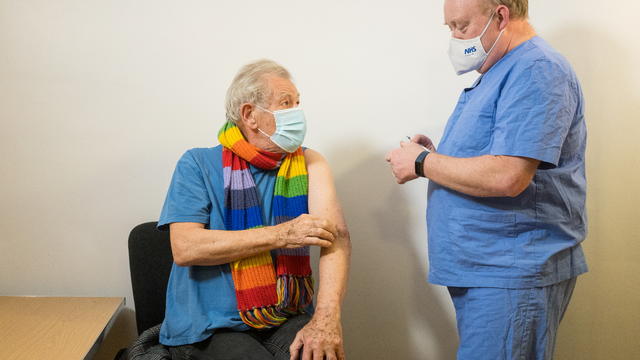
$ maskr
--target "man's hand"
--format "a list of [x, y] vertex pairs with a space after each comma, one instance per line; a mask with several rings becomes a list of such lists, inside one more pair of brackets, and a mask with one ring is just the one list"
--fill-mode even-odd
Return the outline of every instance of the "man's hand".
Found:
[[437, 151], [432, 141], [429, 137], [426, 136], [421, 134], [416, 134], [418, 135], [414, 135], [411, 139], [411, 141], [427, 148], [429, 151], [433, 152]]
[[412, 138], [412, 142], [401, 142], [400, 147], [389, 152], [386, 157], [386, 161], [390, 163], [393, 174], [399, 184], [403, 184], [419, 177], [415, 173], [415, 161], [419, 154], [423, 152], [424, 150], [423, 146], [431, 151], [435, 151], [433, 144], [429, 138], [423, 135], [417, 135]]
[[342, 329], [338, 311], [331, 313], [323, 313], [317, 312], [308, 324], [298, 332], [290, 347], [291, 360], [345, 360], [343, 344]]
[[277, 236], [278, 246], [282, 248], [297, 248], [307, 246], [311, 246], [330, 247], [335, 240], [337, 231], [335, 225], [328, 220], [307, 214], [303, 214], [294, 219], [280, 224], [274, 227], [277, 232]]

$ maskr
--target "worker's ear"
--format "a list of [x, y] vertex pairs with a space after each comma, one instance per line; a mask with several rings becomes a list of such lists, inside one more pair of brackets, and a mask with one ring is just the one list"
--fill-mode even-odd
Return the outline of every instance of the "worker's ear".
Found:
[[496, 11], [497, 17], [499, 21], [499, 30], [501, 31], [505, 29], [508, 25], [510, 21], [510, 11], [508, 7], [504, 5], [500, 5], [497, 9]]

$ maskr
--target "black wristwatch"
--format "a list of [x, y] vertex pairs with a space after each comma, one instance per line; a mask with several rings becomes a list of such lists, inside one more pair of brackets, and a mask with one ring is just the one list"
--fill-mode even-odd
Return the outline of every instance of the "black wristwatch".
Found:
[[426, 157], [430, 154], [430, 151], [426, 150], [421, 153], [418, 156], [415, 161], [415, 172], [417, 176], [421, 177], [425, 177], [424, 170], [424, 161]]

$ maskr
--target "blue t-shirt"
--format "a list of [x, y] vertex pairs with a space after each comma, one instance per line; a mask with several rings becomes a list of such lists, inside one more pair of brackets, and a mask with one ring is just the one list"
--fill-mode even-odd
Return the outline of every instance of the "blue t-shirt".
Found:
[[446, 286], [475, 287], [525, 288], [551, 285], [588, 271], [580, 243], [585, 239], [587, 226], [585, 208], [586, 189], [585, 164], [586, 128], [583, 109], [584, 101], [578, 80], [568, 62], [540, 37], [534, 37], [508, 53], [475, 83], [473, 87], [464, 90], [454, 111], [447, 124], [437, 151], [441, 154], [464, 158], [486, 155], [503, 155], [533, 158], [542, 161], [532, 181], [523, 193], [514, 198], [504, 197], [479, 198], [463, 194], [429, 181], [427, 219], [429, 244], [430, 282]]
[[[173, 263], [167, 290], [165, 318], [161, 327], [160, 342], [165, 345], [174, 346], [199, 342], [211, 336], [216, 328], [231, 328], [235, 330], [249, 330], [248, 326], [243, 323], [238, 313], [234, 287], [229, 264], [213, 266], [196, 266], [182, 267]], [[177, 163], [157, 227], [163, 230], [168, 229], [168, 224], [176, 222], [192, 222], [205, 224], [206, 229], [224, 230], [224, 190], [222, 160], [222, 145], [211, 148], [198, 148], [187, 151]], [[250, 165], [250, 170], [253, 176], [261, 203], [264, 225], [274, 225], [274, 220], [271, 213], [272, 202], [277, 170], [263, 170]]]

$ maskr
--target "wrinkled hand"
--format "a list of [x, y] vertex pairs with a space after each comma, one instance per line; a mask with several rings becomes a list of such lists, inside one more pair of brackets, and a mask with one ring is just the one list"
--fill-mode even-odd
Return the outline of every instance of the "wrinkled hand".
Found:
[[426, 139], [420, 138], [418, 139], [427, 145], [422, 145], [415, 142], [401, 142], [400, 147], [389, 152], [386, 157], [386, 161], [391, 165], [391, 169], [394, 176], [399, 184], [403, 184], [419, 177], [415, 174], [415, 161], [419, 154], [424, 151], [423, 146], [427, 147], [429, 150], [429, 144], [433, 149], [433, 145], [429, 139], [425, 136], [423, 137]]
[[344, 360], [345, 356], [344, 352], [341, 322], [336, 314], [324, 314], [316, 313], [309, 323], [298, 332], [290, 347], [291, 360]]
[[330, 247], [335, 240], [337, 231], [336, 226], [328, 220], [307, 214], [303, 214], [294, 219], [275, 226], [279, 246], [283, 248], [297, 248], [307, 246], [311, 246]]

